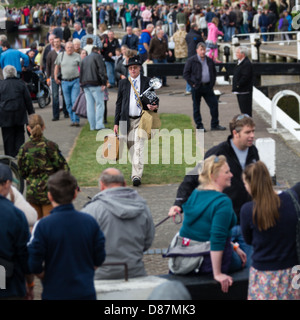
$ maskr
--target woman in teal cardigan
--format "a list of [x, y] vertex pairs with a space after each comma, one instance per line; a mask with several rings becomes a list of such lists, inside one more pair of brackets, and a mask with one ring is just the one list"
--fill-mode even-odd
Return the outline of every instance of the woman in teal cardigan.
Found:
[[213, 155], [205, 160], [199, 176], [200, 184], [200, 188], [195, 190], [183, 206], [184, 218], [182, 227], [180, 230], [180, 236], [201, 242], [210, 241], [210, 254], [206, 255], [200, 269], [200, 273], [213, 273], [214, 279], [220, 283], [223, 292], [228, 292], [228, 288], [234, 283], [231, 277], [225, 273], [229, 271], [233, 250], [239, 255], [244, 265], [246, 262], [246, 255], [243, 251], [239, 249], [237, 244], [232, 244], [230, 240], [231, 233], [230, 231], [237, 221], [236, 215], [233, 209], [231, 200], [226, 194], [222, 193], [225, 188], [231, 185], [232, 174], [226, 160], [226, 156], [217, 156]]

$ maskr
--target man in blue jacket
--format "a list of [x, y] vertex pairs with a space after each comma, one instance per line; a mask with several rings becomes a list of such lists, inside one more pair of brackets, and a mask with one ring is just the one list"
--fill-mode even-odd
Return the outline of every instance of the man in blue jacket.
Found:
[[86, 32], [84, 28], [83, 30], [81, 23], [78, 21], [77, 20], [74, 24], [74, 28], [75, 30], [72, 35], [73, 39], [77, 38], [81, 40], [81, 38], [83, 38], [86, 34]]
[[[268, 32], [269, 20], [267, 15], [268, 11], [266, 8], [262, 13], [260, 17], [259, 18], [258, 24], [259, 24], [261, 34], [262, 33], [266, 33]], [[265, 34], [263, 34], [262, 37], [263, 37], [263, 41], [267, 41], [268, 36]]]
[[102, 264], [106, 256], [104, 246], [105, 240], [104, 236], [95, 219], [81, 212], [75, 210], [72, 201], [76, 198], [78, 190], [77, 181], [69, 172], [63, 171], [59, 171], [49, 177], [48, 184], [48, 196], [54, 208], [50, 215], [38, 221], [33, 230], [32, 236], [28, 245], [29, 257], [28, 263], [31, 271], [42, 279], [43, 287], [42, 299], [51, 300], [96, 300], [96, 295], [94, 284], [94, 270]]
[[0, 65], [2, 70], [6, 65], [11, 65], [15, 67], [17, 71], [19, 77], [22, 71], [22, 67], [21, 58], [23, 61], [23, 67], [25, 67], [26, 68], [29, 64], [29, 59], [28, 55], [25, 54], [18, 50], [14, 49], [11, 48], [9, 42], [7, 41], [3, 41], [2, 45], [2, 49], [3, 51], [0, 58]]
[[127, 45], [129, 49], [135, 50], [138, 51], [139, 39], [139, 37], [134, 34], [133, 35], [132, 26], [127, 26], [126, 29], [127, 34], [122, 38], [121, 46], [122, 45]]

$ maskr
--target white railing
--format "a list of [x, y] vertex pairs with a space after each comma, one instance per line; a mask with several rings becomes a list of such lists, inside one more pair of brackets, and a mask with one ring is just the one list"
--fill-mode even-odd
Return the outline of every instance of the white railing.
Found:
[[[276, 112], [277, 108], [277, 104], [280, 99], [285, 96], [293, 96], [297, 98], [299, 107], [299, 116], [300, 114], [300, 97], [298, 94], [291, 90], [283, 90], [277, 93], [276, 93], [272, 99], [271, 109], [272, 111], [272, 129], [275, 131], [277, 131], [277, 114]], [[297, 127], [296, 129], [298, 129]]]
[[[296, 31], [288, 31], [284, 32], [262, 32], [254, 33], [236, 34], [232, 36], [232, 46], [235, 47], [239, 46], [240, 44], [237, 38], [242, 37], [249, 36], [250, 38], [250, 42], [243, 42], [242, 45], [245, 46], [251, 45], [251, 54], [252, 60], [258, 60], [258, 51], [256, 45], [256, 40], [260, 39], [262, 35], [271, 35], [292, 34], [296, 34], [298, 39], [294, 40], [283, 40], [265, 41], [261, 41], [261, 44], [265, 44], [288, 43], [288, 44], [293, 43], [297, 43], [297, 60], [300, 61], [300, 32]], [[233, 51], [233, 56], [234, 60], [236, 60], [235, 51], [234, 49]]]

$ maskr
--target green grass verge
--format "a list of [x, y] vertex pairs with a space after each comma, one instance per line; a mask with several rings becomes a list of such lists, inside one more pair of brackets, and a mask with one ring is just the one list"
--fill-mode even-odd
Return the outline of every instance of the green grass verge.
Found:
[[[152, 140], [148, 140], [145, 145], [145, 154], [147, 155], [142, 180], [144, 184], [165, 184], [181, 182], [186, 172], [186, 168], [193, 168], [200, 157], [199, 148], [196, 152], [195, 143], [195, 131], [190, 117], [185, 115], [177, 114], [160, 114], [161, 123], [162, 123], [160, 131]], [[69, 165], [72, 173], [77, 179], [80, 186], [97, 186], [100, 173], [105, 169], [109, 167], [115, 167], [122, 171], [128, 184], [131, 184], [131, 163], [127, 157], [127, 148], [124, 149], [122, 158], [118, 161], [108, 161], [100, 157], [101, 153], [104, 135], [108, 133], [103, 130], [98, 132], [89, 130], [88, 122], [82, 129], [69, 160]], [[106, 127], [112, 130], [113, 126], [113, 117], [109, 117]]]

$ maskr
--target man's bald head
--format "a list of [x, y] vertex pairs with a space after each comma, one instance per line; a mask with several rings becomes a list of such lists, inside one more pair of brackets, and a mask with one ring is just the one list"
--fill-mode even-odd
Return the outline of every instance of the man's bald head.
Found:
[[101, 191], [109, 188], [126, 186], [125, 180], [123, 175], [121, 171], [115, 168], [106, 168], [101, 174], [99, 180], [99, 184]]

